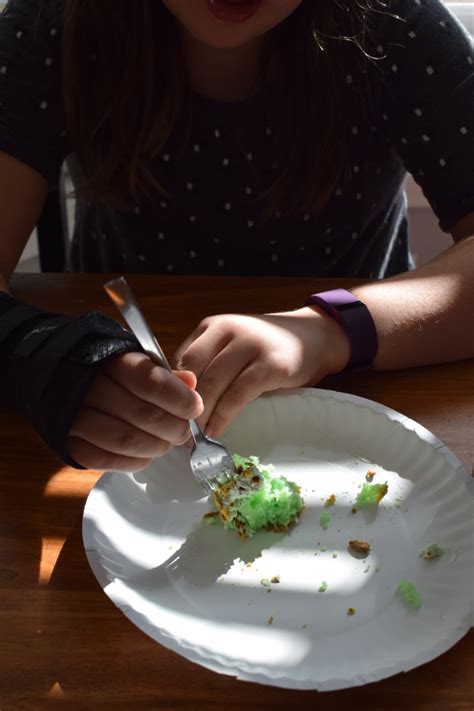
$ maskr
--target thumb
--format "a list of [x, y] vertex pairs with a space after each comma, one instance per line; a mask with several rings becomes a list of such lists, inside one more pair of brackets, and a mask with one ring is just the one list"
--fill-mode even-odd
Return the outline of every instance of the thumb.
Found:
[[174, 375], [177, 377], [191, 389], [195, 390], [197, 383], [197, 378], [195, 374], [191, 371], [187, 370], [173, 370]]

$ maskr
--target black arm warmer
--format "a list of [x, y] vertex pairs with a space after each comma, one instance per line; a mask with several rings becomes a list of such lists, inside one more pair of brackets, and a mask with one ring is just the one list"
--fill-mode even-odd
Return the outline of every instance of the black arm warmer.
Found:
[[142, 350], [136, 338], [117, 323], [99, 312], [93, 311], [77, 318], [52, 313], [21, 303], [4, 292], [0, 292], [0, 405], [12, 407], [30, 422], [51, 450], [70, 466], [81, 469], [85, 469], [70, 457], [67, 448], [68, 434], [85, 396], [104, 362], [121, 353]]

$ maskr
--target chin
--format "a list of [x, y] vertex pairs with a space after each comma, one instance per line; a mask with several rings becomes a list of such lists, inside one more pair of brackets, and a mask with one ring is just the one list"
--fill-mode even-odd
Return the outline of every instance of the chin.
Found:
[[234, 50], [247, 45], [257, 40], [258, 36], [254, 33], [228, 32], [213, 32], [193, 33], [192, 35], [194, 39], [208, 47], [218, 50]]

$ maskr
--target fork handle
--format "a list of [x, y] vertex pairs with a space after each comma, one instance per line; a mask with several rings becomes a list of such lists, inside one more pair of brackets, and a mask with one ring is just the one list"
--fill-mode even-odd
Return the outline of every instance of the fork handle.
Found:
[[[123, 276], [108, 282], [103, 286], [121, 313], [127, 324], [136, 337], [145, 352], [152, 360], [172, 373], [172, 369], [155, 336], [151, 330], [127, 282]], [[203, 434], [198, 424], [194, 419], [190, 419], [189, 423], [191, 431], [195, 444], [204, 438]]]

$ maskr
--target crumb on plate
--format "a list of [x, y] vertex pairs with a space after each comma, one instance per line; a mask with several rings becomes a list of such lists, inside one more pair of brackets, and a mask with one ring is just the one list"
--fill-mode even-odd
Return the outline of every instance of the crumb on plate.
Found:
[[368, 555], [371, 551], [371, 547], [369, 543], [365, 541], [359, 540], [349, 540], [348, 545], [349, 549], [353, 552], [364, 555]]
[[321, 514], [320, 519], [320, 524], [322, 528], [326, 530], [328, 528], [330, 521], [330, 515], [327, 511], [323, 511]]
[[434, 543], [427, 546], [421, 550], [419, 557], [429, 561], [438, 558], [442, 556], [444, 552], [444, 549], [435, 543]]
[[420, 607], [421, 603], [421, 597], [417, 590], [415, 584], [407, 580], [403, 579], [398, 583], [396, 590], [397, 593], [403, 600], [407, 605], [416, 609]]
[[358, 507], [373, 505], [378, 505], [382, 499], [386, 494], [388, 490], [388, 485], [386, 481], [384, 484], [370, 484], [364, 483], [361, 490], [358, 495], [355, 503]]

